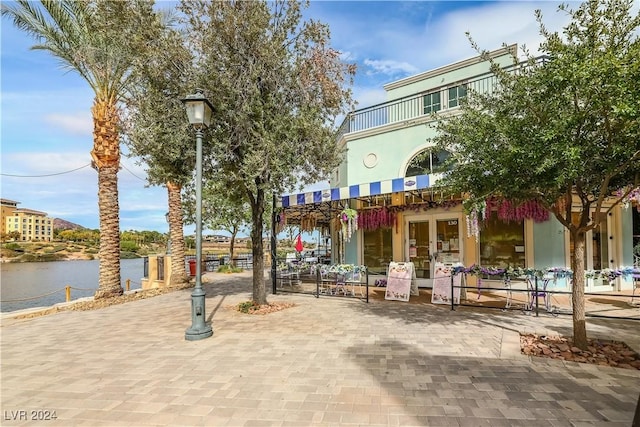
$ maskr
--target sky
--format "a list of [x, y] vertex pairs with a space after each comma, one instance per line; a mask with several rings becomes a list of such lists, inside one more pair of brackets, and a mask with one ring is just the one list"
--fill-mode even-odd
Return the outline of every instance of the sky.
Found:
[[[50, 217], [59, 218], [93, 229], [99, 228], [97, 193], [97, 173], [90, 166], [90, 152], [93, 147], [91, 110], [93, 94], [86, 82], [73, 72], [62, 68], [60, 62], [47, 52], [29, 50], [35, 41], [14, 27], [10, 19], [1, 19], [0, 197], [19, 202], [19, 207], [46, 212]], [[505, 44], [525, 45], [535, 54], [542, 39], [534, 15], [534, 9], [542, 9], [544, 24], [550, 29], [560, 31], [569, 21], [565, 13], [556, 11], [560, 1], [460, 1], [448, 2], [426, 1], [324, 1], [312, 0], [304, 16], [326, 23], [330, 26], [332, 46], [342, 52], [345, 59], [358, 65], [353, 90], [359, 109], [385, 101], [384, 84], [477, 55], [464, 34], [468, 31], [481, 49], [494, 50]], [[167, 233], [167, 193], [165, 187], [149, 187], [146, 183], [145, 166], [127, 155], [128, 149], [122, 145], [121, 170], [118, 175], [121, 230], [153, 230]], [[324, 181], [304, 190], [328, 188], [329, 184]], [[185, 234], [193, 234], [195, 226], [185, 225]], [[160, 7], [170, 7], [169, 3], [158, 2]]]

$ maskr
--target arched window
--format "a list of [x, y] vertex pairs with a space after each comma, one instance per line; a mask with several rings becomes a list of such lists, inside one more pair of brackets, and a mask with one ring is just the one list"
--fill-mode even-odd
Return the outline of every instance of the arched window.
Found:
[[444, 171], [444, 163], [451, 155], [448, 151], [429, 148], [417, 154], [409, 163], [406, 170], [405, 176], [412, 176], [436, 173]]

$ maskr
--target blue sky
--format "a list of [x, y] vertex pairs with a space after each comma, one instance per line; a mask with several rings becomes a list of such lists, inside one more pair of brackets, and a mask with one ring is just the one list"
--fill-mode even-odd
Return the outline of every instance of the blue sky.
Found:
[[[92, 144], [92, 124], [90, 110], [94, 94], [79, 76], [61, 68], [59, 62], [46, 52], [29, 50], [33, 40], [15, 28], [8, 19], [1, 19], [1, 197], [20, 202], [19, 207], [34, 209], [91, 228], [99, 228], [97, 197], [97, 173], [89, 166]], [[535, 8], [542, 9], [545, 23], [550, 29], [559, 30], [569, 21], [564, 13], [555, 12], [560, 1], [505, 1], [491, 2], [469, 1], [446, 2], [426, 1], [401, 2], [335, 1], [312, 1], [304, 15], [330, 25], [333, 47], [341, 51], [349, 61], [357, 63], [358, 69], [353, 89], [360, 108], [385, 101], [383, 84], [477, 55], [464, 35], [468, 30], [482, 49], [498, 49], [503, 43], [525, 45], [535, 53], [541, 41], [534, 15]], [[121, 162], [123, 167], [118, 176], [121, 230], [155, 230], [166, 233], [167, 196], [165, 187], [146, 187], [144, 166], [123, 155]], [[185, 234], [193, 233], [194, 226], [185, 226]], [[327, 182], [312, 188], [327, 188]]]

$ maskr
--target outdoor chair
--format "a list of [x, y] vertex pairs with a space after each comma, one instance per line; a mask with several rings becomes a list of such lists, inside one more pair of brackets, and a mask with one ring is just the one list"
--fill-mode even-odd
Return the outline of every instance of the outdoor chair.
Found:
[[551, 302], [549, 293], [547, 288], [549, 283], [553, 277], [546, 275], [537, 279], [537, 286], [536, 284], [536, 276], [527, 276], [526, 283], [527, 281], [527, 303], [525, 309], [530, 311], [535, 309], [536, 303], [541, 297], [543, 300], [544, 307], [549, 313], [551, 310]]
[[292, 288], [295, 285], [300, 285], [300, 280], [299, 271], [295, 267], [288, 263], [286, 268], [282, 268], [278, 271], [281, 282], [281, 286], [283, 287], [287, 285]]

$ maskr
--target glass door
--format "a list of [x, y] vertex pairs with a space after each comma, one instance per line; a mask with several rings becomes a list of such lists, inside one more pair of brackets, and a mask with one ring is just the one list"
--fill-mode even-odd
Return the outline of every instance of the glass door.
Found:
[[407, 260], [414, 263], [417, 281], [420, 287], [431, 287], [437, 261], [446, 265], [451, 265], [462, 261], [462, 251], [460, 237], [460, 222], [458, 218], [445, 215], [430, 215], [407, 220], [406, 224], [407, 236], [405, 251]]
[[410, 221], [408, 225], [408, 231], [409, 235], [408, 242], [408, 260], [414, 263], [415, 270], [417, 279], [431, 279], [432, 275], [431, 256], [432, 250], [431, 246], [432, 242], [430, 238], [430, 221]]
[[460, 248], [459, 219], [448, 219], [440, 219], [436, 220], [436, 253], [437, 261], [449, 265], [461, 262]]

